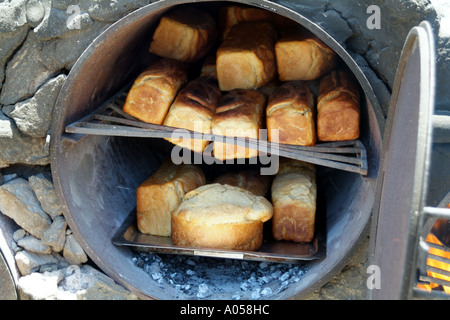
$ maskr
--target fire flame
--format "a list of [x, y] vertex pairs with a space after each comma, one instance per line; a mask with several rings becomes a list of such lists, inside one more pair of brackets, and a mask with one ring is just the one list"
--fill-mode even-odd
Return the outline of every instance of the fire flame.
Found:
[[[428, 266], [437, 268], [448, 271], [450, 272], [450, 264], [432, 259], [433, 258], [427, 258], [427, 264]], [[430, 248], [428, 253], [445, 258], [450, 260], [450, 252], [448, 252], [434, 248]], [[427, 271], [427, 275], [433, 278], [438, 279], [450, 281], [450, 277], [430, 271]], [[428, 284], [418, 284], [418, 287], [429, 291], [441, 287], [439, 284], [433, 283]], [[437, 237], [431, 233], [427, 234], [426, 242], [436, 244], [442, 246], [443, 244], [439, 241]], [[442, 288], [446, 294], [450, 294], [450, 286], [442, 286]], [[447, 207], [450, 208], [450, 203]]]

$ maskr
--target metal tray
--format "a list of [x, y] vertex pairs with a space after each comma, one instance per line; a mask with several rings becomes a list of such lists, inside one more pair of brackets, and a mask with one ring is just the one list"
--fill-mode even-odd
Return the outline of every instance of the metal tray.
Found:
[[312, 242], [306, 243], [298, 243], [287, 241], [277, 241], [272, 238], [266, 221], [263, 238], [263, 243], [259, 250], [252, 251], [227, 250], [211, 248], [198, 248], [179, 246], [173, 244], [170, 237], [146, 235], [142, 233], [137, 229], [136, 220], [136, 212], [134, 209], [125, 220], [112, 239], [112, 243], [118, 246], [127, 246], [139, 251], [146, 251], [173, 254], [189, 255], [211, 257], [236, 259], [293, 263], [324, 258], [326, 254], [326, 242], [324, 234], [321, 230], [323, 228], [317, 228], [316, 234]]
[[[228, 137], [212, 134], [208, 134], [182, 129], [183, 136], [210, 141], [224, 141], [245, 147], [258, 150], [263, 153], [268, 153], [337, 169], [367, 175], [368, 171], [368, 162], [366, 148], [360, 140], [321, 142], [313, 146], [297, 146], [270, 142], [266, 140], [238, 137]], [[70, 124], [65, 129], [66, 133], [132, 137], [153, 138], [170, 138], [179, 128], [171, 127], [143, 122], [130, 116], [122, 110], [130, 84], [128, 85], [103, 104], [96, 110], [81, 119]]]

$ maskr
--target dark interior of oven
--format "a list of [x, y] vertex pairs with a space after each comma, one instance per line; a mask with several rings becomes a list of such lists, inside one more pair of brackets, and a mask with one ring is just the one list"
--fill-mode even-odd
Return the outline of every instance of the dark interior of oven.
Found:
[[[55, 112], [52, 130], [52, 168], [56, 188], [63, 203], [66, 217], [72, 230], [89, 256], [102, 270], [116, 281], [143, 297], [150, 297], [159, 299], [192, 298], [168, 283], [163, 284], [136, 263], [136, 251], [125, 246], [114, 245], [111, 240], [135, 206], [136, 187], [154, 171], [169, 154], [173, 145], [163, 139], [72, 133], [66, 132], [66, 127], [93, 111], [129, 84], [152, 58], [147, 49], [151, 34], [159, 17], [179, 2], [161, 4], [157, 3], [140, 9], [115, 24], [97, 39], [75, 65], [61, 92]], [[354, 72], [362, 87], [361, 112], [361, 139], [367, 151], [369, 173], [365, 175], [317, 165], [318, 203], [317, 228], [323, 239], [324, 255], [318, 259], [306, 260], [296, 264], [279, 264], [284, 272], [296, 270], [298, 276], [281, 290], [274, 290], [270, 298], [281, 299], [304, 296], [325, 283], [344, 266], [360, 242], [365, 238], [375, 196], [375, 186], [381, 143], [380, 127], [377, 118], [377, 101], [362, 73], [353, 61], [337, 43], [328, 38], [324, 40], [341, 55], [342, 62]], [[259, 261], [238, 261], [223, 259], [195, 257], [196, 268], [204, 267], [218, 270], [225, 265], [242, 271], [246, 268], [257, 272], [267, 267]], [[323, 37], [326, 33], [302, 17], [300, 13], [294, 13], [274, 4], [273, 10], [294, 20]], [[223, 170], [236, 170], [260, 165], [247, 163], [223, 166], [219, 164], [208, 165], [202, 164], [206, 177], [212, 178]], [[167, 255], [159, 254], [167, 268], [173, 271], [192, 262], [192, 257]], [[240, 287], [239, 276], [225, 279], [221, 292], [216, 292], [208, 298], [231, 298], [236, 292], [226, 292], [235, 288], [229, 283], [235, 281]], [[212, 10], [223, 3], [207, 2], [194, 5], [205, 6]]]

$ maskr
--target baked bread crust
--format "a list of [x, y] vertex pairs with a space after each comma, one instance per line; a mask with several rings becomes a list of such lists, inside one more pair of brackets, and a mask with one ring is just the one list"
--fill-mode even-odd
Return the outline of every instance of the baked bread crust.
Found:
[[321, 79], [319, 87], [319, 94], [317, 106], [317, 131], [318, 139], [322, 141], [338, 141], [353, 140], [359, 138], [360, 132], [360, 117], [359, 94], [358, 86], [352, 77], [348, 72], [341, 70], [334, 70]]
[[[211, 133], [211, 125], [213, 117], [221, 96], [221, 92], [217, 85], [212, 79], [205, 77], [201, 77], [189, 82], [178, 94], [171, 106], [164, 121], [164, 125], [179, 128], [181, 128], [206, 134]], [[167, 138], [168, 141], [179, 146], [201, 153], [210, 142], [206, 140], [175, 138]]]
[[166, 160], [157, 171], [148, 178], [137, 188], [136, 195], [137, 227], [141, 233], [162, 236], [171, 236], [171, 212], [177, 208], [182, 201], [185, 194], [194, 189], [205, 184], [205, 178], [203, 173], [199, 167], [189, 164], [174, 165], [171, 161]]
[[306, 80], [314, 80], [319, 78], [334, 68], [337, 62], [337, 54], [316, 36], [306, 30], [295, 29], [291, 29], [283, 34], [278, 40], [275, 45], [276, 58], [278, 75], [281, 81]]
[[[294, 81], [285, 83], [276, 89], [269, 97], [266, 112], [266, 122], [268, 133], [268, 137], [269, 141], [278, 142], [284, 144], [308, 146], [313, 146], [316, 142], [316, 131], [315, 120], [314, 97], [311, 91], [305, 83], [300, 81]], [[274, 141], [273, 130], [278, 130], [278, 141]]]
[[216, 81], [217, 82], [216, 62], [216, 55], [215, 53], [207, 56], [203, 62], [200, 72], [200, 77], [205, 77], [210, 78]]
[[216, 178], [213, 183], [217, 183], [229, 185], [239, 187], [246, 190], [251, 192], [256, 195], [261, 196], [265, 196], [268, 192], [270, 188], [271, 176], [267, 175], [260, 175], [258, 171], [254, 170], [246, 170], [248, 171], [232, 172], [228, 172], [221, 175]]
[[230, 6], [225, 6], [220, 8], [219, 13], [219, 28], [221, 32], [223, 40], [227, 36], [231, 28], [235, 25], [239, 23], [248, 22], [258, 22], [263, 21], [270, 22], [275, 28], [279, 29], [291, 27], [297, 24], [293, 21], [278, 14], [275, 14], [267, 10], [262, 9], [251, 6], [238, 6], [232, 5]]
[[272, 204], [266, 199], [238, 187], [213, 183], [198, 188], [188, 193], [181, 204], [172, 214], [172, 242], [177, 245], [195, 247], [246, 250], [257, 250], [262, 244], [263, 223], [271, 218], [273, 213]]
[[272, 233], [275, 240], [285, 240], [297, 242], [309, 242], [313, 240], [314, 236], [316, 209], [317, 188], [315, 178], [315, 167], [310, 164], [295, 160], [282, 158], [279, 170], [273, 181], [271, 189], [272, 203], [274, 207], [274, 213], [272, 221]]
[[204, 57], [210, 50], [216, 42], [218, 35], [217, 26], [214, 20], [210, 14], [200, 9], [189, 7], [183, 7], [172, 11], [162, 17], [153, 35], [152, 41], [150, 45], [149, 51], [162, 57], [169, 58], [185, 62], [194, 62]]
[[276, 63], [274, 47], [277, 36], [275, 29], [268, 22], [257, 22], [253, 23], [242, 23], [234, 25], [217, 50], [216, 61], [217, 77], [220, 89], [224, 91], [229, 91], [235, 89], [256, 89], [271, 81], [276, 75]]
[[161, 58], [152, 64], [137, 77], [128, 93], [123, 109], [124, 112], [142, 121], [159, 125], [162, 124], [169, 108], [176, 95], [180, 89], [187, 81], [187, 66], [174, 60], [166, 59]]
[[[259, 131], [262, 127], [264, 112], [266, 104], [266, 96], [262, 93], [255, 90], [236, 89], [225, 94], [220, 101], [212, 122], [212, 134], [231, 137], [245, 137], [259, 139]], [[214, 141], [213, 149], [214, 157], [222, 161], [229, 159], [240, 158], [251, 158], [258, 155], [258, 150], [245, 147], [229, 143]]]

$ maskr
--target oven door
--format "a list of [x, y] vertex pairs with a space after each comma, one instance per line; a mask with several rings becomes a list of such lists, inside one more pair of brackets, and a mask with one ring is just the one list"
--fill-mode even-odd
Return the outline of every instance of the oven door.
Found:
[[432, 117], [434, 109], [435, 83], [435, 55], [434, 40], [431, 27], [428, 22], [423, 22], [418, 26], [413, 28], [408, 35], [400, 58], [393, 89], [384, 136], [384, 142], [379, 173], [371, 233], [370, 264], [368, 271], [368, 296], [372, 299], [409, 299], [409, 289], [415, 280], [417, 247], [420, 233], [419, 228], [428, 186], [427, 175], [429, 171], [432, 139]]

